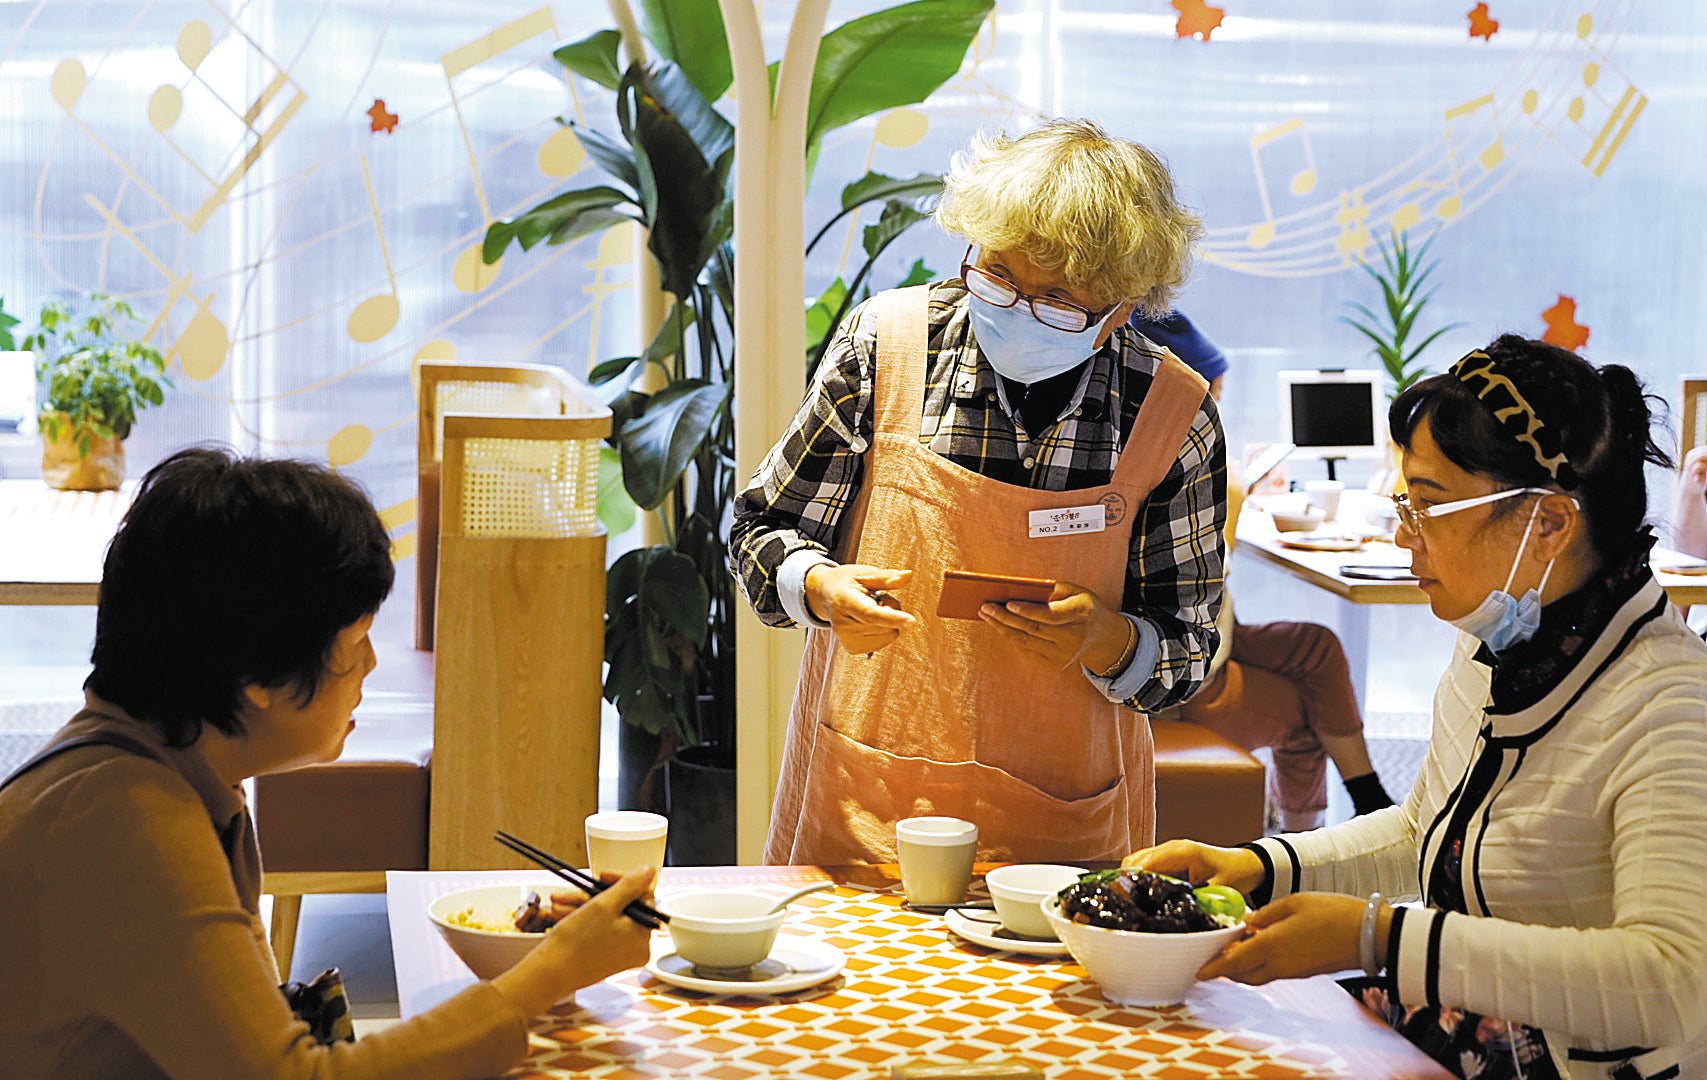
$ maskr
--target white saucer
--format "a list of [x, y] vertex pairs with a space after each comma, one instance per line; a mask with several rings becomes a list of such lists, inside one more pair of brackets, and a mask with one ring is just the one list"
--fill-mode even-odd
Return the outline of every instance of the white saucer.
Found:
[[1058, 940], [1038, 940], [1019, 936], [1008, 930], [993, 918], [987, 920], [971, 917], [959, 910], [951, 910], [944, 916], [949, 929], [957, 935], [976, 944], [992, 949], [1037, 956], [1065, 956], [1070, 953], [1066, 944]]
[[1339, 534], [1299, 533], [1280, 533], [1276, 540], [1284, 546], [1309, 551], [1344, 552], [1355, 551], [1361, 548], [1366, 541], [1362, 537]]
[[789, 993], [816, 985], [837, 975], [845, 964], [845, 955], [840, 949], [815, 939], [790, 935], [780, 935], [769, 956], [742, 976], [703, 974], [673, 951], [667, 938], [662, 938], [645, 970], [664, 982], [681, 988], [719, 994], [763, 995]]

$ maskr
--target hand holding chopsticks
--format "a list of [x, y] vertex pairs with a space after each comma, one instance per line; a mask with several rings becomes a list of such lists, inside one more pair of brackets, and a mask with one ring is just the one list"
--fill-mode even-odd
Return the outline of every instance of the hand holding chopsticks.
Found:
[[[609, 885], [572, 866], [555, 856], [500, 829], [493, 836], [498, 842], [543, 867], [591, 896], [604, 891]], [[641, 925], [654, 930], [669, 921], [669, 916], [636, 899], [624, 908], [624, 914]]]

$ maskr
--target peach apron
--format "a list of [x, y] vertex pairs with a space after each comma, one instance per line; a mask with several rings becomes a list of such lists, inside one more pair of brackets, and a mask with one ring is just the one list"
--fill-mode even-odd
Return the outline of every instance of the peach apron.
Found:
[[[1061, 492], [1028, 489], [983, 477], [938, 455], [919, 441], [927, 346], [926, 286], [879, 294], [872, 447], [865, 456], [864, 482], [838, 555], [844, 561], [915, 570], [901, 600], [918, 621], [872, 658], [847, 653], [829, 630], [812, 630], [800, 670], [765, 854], [766, 863], [825, 864], [895, 861], [894, 822], [913, 815], [945, 814], [971, 820], [979, 826], [979, 859], [1034, 861], [1114, 859], [1151, 842], [1154, 830], [1153, 749], [1146, 717], [1109, 701], [1088, 683], [1076, 662], [1061, 669], [1009, 642], [981, 621], [939, 619], [935, 613], [944, 570], [955, 568], [1074, 581], [1116, 604], [1123, 595], [1133, 515], [1171, 466], [1203, 399], [1206, 384], [1181, 362], [1169, 359], [1147, 394], [1109, 485]], [[1105, 530], [1068, 536], [1030, 537], [1030, 512], [1100, 504], [1105, 508]]]

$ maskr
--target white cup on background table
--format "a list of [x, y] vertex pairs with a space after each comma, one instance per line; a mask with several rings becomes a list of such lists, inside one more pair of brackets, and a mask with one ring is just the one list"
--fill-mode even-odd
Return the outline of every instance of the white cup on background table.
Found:
[[1338, 511], [1342, 494], [1344, 490], [1344, 483], [1336, 480], [1310, 480], [1304, 485], [1308, 505], [1321, 510], [1325, 521], [1333, 521]]

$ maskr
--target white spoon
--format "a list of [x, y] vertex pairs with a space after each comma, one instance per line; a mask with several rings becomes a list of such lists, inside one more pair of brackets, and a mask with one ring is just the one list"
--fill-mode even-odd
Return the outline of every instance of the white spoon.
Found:
[[800, 889], [779, 899], [765, 914], [773, 914], [781, 910], [796, 899], [808, 894], [835, 888], [835, 883], [826, 881], [816, 883]]

